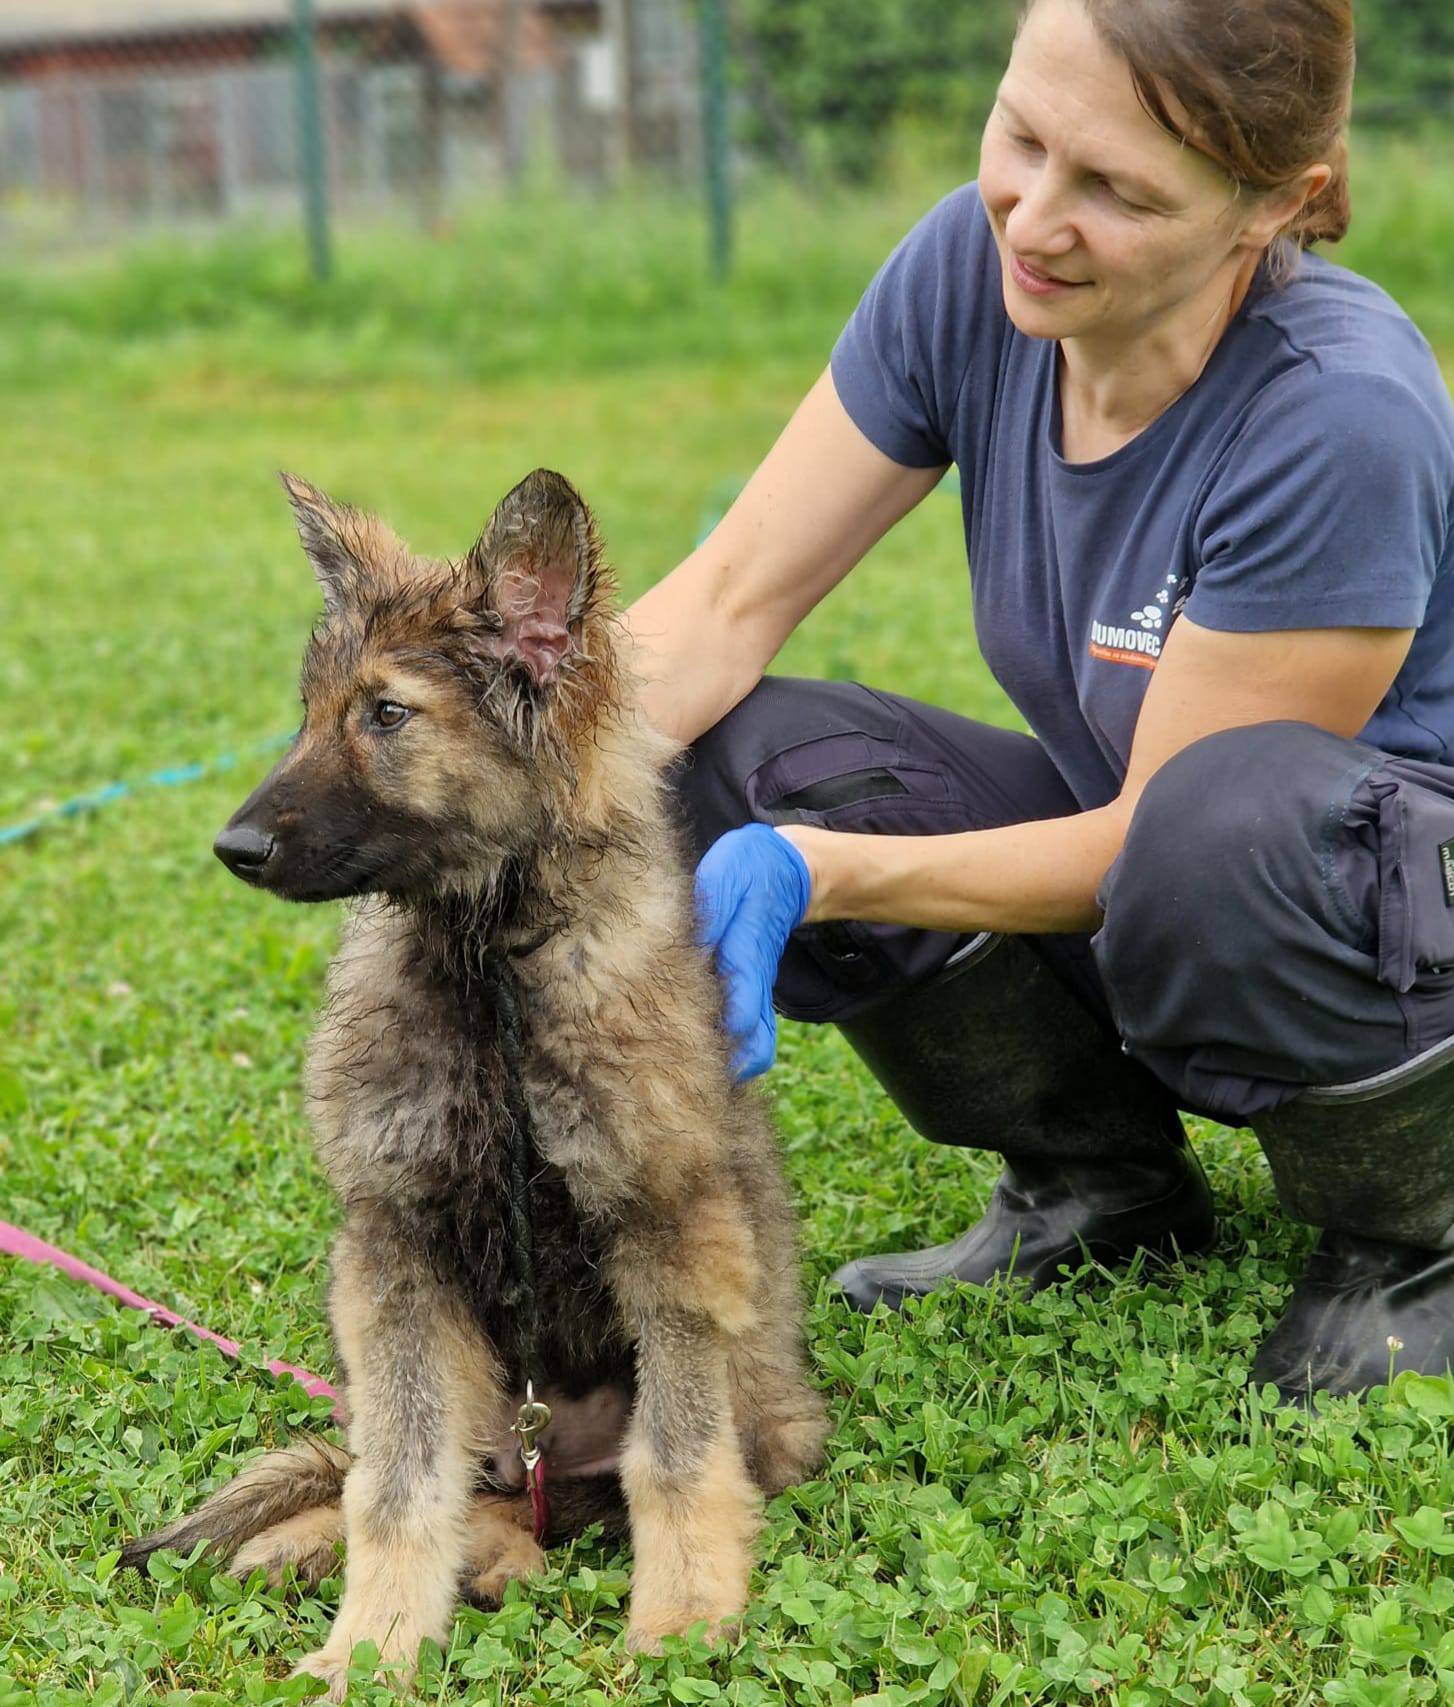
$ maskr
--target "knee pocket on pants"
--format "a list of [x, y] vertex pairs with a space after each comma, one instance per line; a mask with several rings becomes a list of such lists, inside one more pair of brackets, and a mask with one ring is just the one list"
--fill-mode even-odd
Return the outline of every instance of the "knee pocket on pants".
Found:
[[1336, 1082], [1340, 1057], [1348, 1060], [1350, 1077], [1397, 1063], [1388, 1052], [1418, 1053], [1454, 1030], [1454, 767], [1390, 756], [1306, 724], [1269, 724], [1221, 733], [1187, 747], [1152, 778], [1138, 803], [1123, 849], [1100, 888], [1104, 920], [1093, 946], [1119, 1026], [1135, 1046], [1187, 1047], [1190, 1038], [1222, 1060], [1261, 1058], [1265, 1071], [1310, 1082], [1299, 1069], [1317, 1058], [1314, 1082]]

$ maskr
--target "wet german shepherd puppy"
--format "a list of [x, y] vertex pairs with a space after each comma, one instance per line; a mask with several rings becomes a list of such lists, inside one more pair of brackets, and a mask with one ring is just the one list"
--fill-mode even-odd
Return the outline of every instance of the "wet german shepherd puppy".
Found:
[[[283, 479], [326, 603], [301, 671], [306, 720], [292, 748], [218, 836], [216, 852], [241, 879], [294, 901], [356, 897], [311, 1049], [307, 1089], [319, 1151], [346, 1217], [332, 1254], [331, 1319], [347, 1407], [347, 1450], [319, 1438], [266, 1455], [188, 1517], [130, 1547], [127, 1562], [207, 1538], [236, 1571], [322, 1578], [342, 1537], [348, 1551], [342, 1604], [326, 1646], [300, 1663], [342, 1698], [352, 1646], [368, 1638], [408, 1676], [421, 1637], [445, 1643], [458, 1594], [490, 1599], [542, 1562], [512, 1432], [528, 1374], [554, 1413], [544, 1437], [553, 1542], [595, 1521], [630, 1532], [635, 1564], [628, 1643], [644, 1649], [702, 1619], [719, 1631], [743, 1608], [762, 1498], [813, 1472], [825, 1432], [822, 1399], [807, 1383], [794, 1225], [774, 1139], [758, 1096], [732, 1082], [714, 972], [694, 942], [690, 882], [666, 811], [662, 770], [673, 751], [636, 716], [592, 515], [563, 477], [538, 470], [509, 493], [461, 562], [416, 557], [384, 526], [289, 476]], [[512, 1121], [527, 1132], [539, 1326], [533, 1372], [521, 1366], [508, 1187]], [[506, 1048], [500, 966], [508, 959], [518, 1025]]]

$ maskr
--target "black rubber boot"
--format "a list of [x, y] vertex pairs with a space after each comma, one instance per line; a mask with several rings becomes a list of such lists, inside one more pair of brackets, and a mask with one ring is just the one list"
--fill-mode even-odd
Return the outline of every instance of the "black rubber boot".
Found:
[[921, 1251], [860, 1258], [836, 1270], [831, 1282], [862, 1311], [881, 1301], [893, 1308], [948, 1281], [972, 1284], [1016, 1277], [1038, 1290], [1090, 1257], [1112, 1266], [1143, 1250], [1164, 1258], [1205, 1249], [1216, 1235], [1210, 1192], [1166, 1090], [1119, 1049], [1115, 1039], [1023, 942], [986, 934], [967, 946], [935, 977], [840, 1027], [917, 1133], [936, 1142], [1000, 1150], [1007, 1162], [983, 1219], [954, 1242]]
[[1363, 1238], [1329, 1230], [1319, 1240], [1279, 1322], [1257, 1353], [1249, 1379], [1256, 1387], [1272, 1381], [1286, 1402], [1307, 1405], [1318, 1390], [1337, 1395], [1359, 1392], [1387, 1381], [1397, 1370], [1410, 1369], [1442, 1374], [1454, 1359], [1454, 1250], [1436, 1250]]
[[1324, 1230], [1280, 1320], [1257, 1354], [1250, 1377], [1255, 1385], [1273, 1382], [1286, 1402], [1307, 1405], [1319, 1390], [1336, 1396], [1360, 1392], [1406, 1369], [1441, 1375], [1454, 1364], [1454, 1042], [1452, 1037], [1400, 1067], [1348, 1085], [1314, 1088], [1253, 1122], [1267, 1157], [1286, 1212]]

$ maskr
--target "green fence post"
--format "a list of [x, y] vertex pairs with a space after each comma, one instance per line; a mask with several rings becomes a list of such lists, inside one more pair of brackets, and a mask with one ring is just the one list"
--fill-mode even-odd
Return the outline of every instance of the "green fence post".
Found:
[[727, 104], [727, 40], [725, 0], [700, 0], [700, 54], [705, 183], [709, 209], [711, 270], [719, 280], [727, 278], [732, 257], [732, 201], [729, 174]]
[[303, 181], [308, 245], [313, 275], [320, 281], [328, 279], [332, 270], [326, 160], [318, 58], [313, 0], [293, 0], [296, 47], [299, 153]]

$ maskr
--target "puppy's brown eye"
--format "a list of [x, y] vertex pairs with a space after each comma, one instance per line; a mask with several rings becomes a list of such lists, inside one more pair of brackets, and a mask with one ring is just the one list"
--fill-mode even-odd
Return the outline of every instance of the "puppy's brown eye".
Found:
[[383, 729], [394, 729], [403, 724], [412, 714], [412, 710], [396, 702], [381, 700], [374, 707], [373, 718], [376, 725]]

